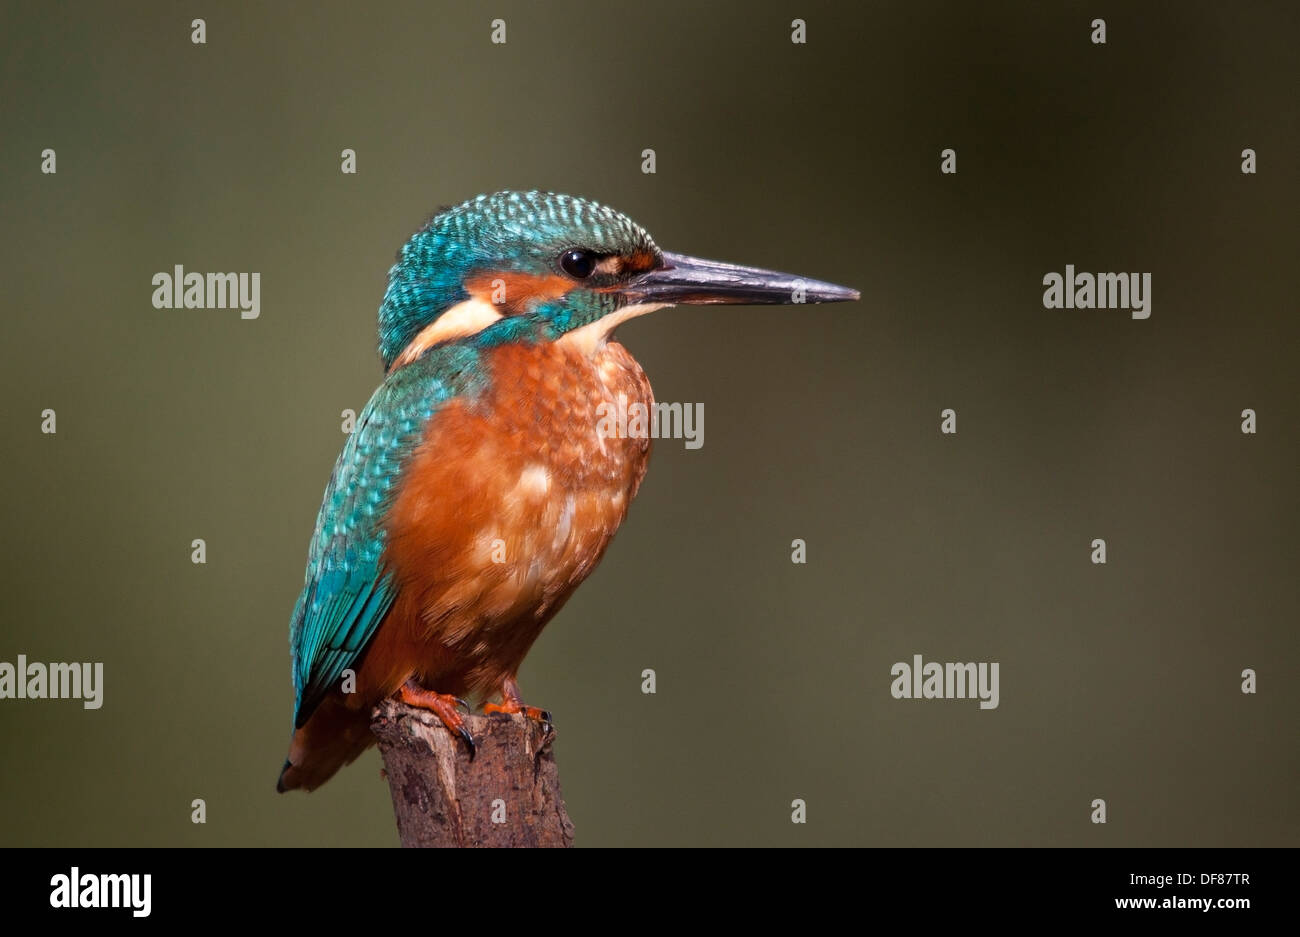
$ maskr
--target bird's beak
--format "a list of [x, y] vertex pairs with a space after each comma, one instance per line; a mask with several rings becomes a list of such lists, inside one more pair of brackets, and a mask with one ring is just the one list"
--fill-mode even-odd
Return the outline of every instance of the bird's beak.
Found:
[[621, 290], [631, 303], [697, 304], [783, 304], [837, 302], [858, 300], [861, 294], [856, 290], [829, 283], [759, 268], [706, 260], [679, 254], [664, 252], [664, 265], [633, 278]]

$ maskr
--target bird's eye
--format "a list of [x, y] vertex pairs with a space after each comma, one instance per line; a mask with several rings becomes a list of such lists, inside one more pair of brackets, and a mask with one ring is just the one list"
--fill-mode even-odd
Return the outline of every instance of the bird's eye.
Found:
[[597, 262], [596, 256], [593, 252], [582, 249], [571, 249], [564, 252], [560, 258], [560, 265], [565, 272], [576, 279], [584, 279], [590, 276], [594, 270]]

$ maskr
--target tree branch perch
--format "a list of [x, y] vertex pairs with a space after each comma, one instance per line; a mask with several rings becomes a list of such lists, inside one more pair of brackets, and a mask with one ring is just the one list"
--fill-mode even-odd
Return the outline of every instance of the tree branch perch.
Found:
[[371, 727], [378, 740], [393, 803], [399, 835], [404, 847], [484, 846], [489, 847], [572, 847], [574, 832], [562, 799], [553, 749], [554, 730], [522, 715], [467, 715], [464, 720], [478, 747], [472, 762], [466, 744], [446, 730], [434, 714], [388, 699], [374, 709]]

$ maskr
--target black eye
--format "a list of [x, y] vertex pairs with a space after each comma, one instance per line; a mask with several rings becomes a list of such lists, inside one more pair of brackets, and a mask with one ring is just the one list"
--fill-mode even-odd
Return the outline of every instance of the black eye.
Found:
[[590, 276], [594, 270], [597, 262], [597, 257], [593, 252], [582, 249], [571, 249], [564, 252], [560, 258], [560, 265], [565, 272], [576, 279], [584, 279]]

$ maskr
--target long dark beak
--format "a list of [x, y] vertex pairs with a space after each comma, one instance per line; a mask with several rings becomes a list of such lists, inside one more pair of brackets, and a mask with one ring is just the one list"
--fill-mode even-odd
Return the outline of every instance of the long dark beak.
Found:
[[859, 291], [838, 285], [759, 268], [705, 260], [684, 255], [665, 252], [663, 267], [642, 274], [630, 281], [622, 290], [631, 303], [728, 304], [783, 304], [837, 302], [859, 300]]

